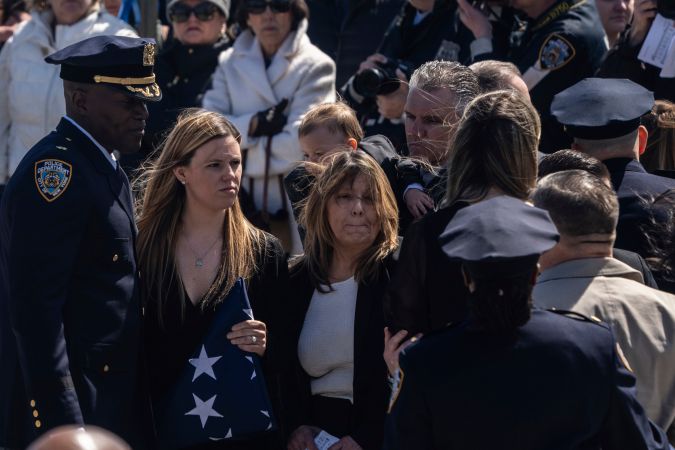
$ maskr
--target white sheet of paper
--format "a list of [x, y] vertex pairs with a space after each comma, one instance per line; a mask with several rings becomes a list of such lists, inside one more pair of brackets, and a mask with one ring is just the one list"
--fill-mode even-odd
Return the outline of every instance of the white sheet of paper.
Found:
[[666, 59], [664, 63], [664, 67], [662, 69], [660, 73], [660, 77], [665, 78], [675, 78], [675, 35], [671, 41], [668, 51]]
[[672, 42], [675, 37], [675, 20], [665, 18], [659, 14], [657, 14], [654, 21], [638, 55], [638, 59], [652, 65], [663, 69], [667, 59], [669, 50], [672, 48]]
[[316, 437], [314, 441], [316, 446], [317, 446], [318, 450], [327, 450], [330, 446], [339, 441], [339, 439], [326, 432], [322, 430]]

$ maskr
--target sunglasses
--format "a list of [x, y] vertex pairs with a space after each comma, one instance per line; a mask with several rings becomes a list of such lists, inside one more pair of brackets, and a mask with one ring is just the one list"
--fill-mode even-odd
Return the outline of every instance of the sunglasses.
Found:
[[273, 13], [284, 13], [290, 11], [291, 7], [291, 2], [288, 0], [250, 0], [246, 2], [246, 11], [251, 14], [255, 15], [264, 13], [268, 5]]
[[212, 20], [218, 11], [218, 7], [212, 3], [208, 2], [203, 2], [193, 7], [191, 7], [182, 3], [178, 3], [171, 7], [169, 14], [169, 19], [173, 22], [182, 23], [188, 21], [192, 13], [200, 21], [208, 21]]

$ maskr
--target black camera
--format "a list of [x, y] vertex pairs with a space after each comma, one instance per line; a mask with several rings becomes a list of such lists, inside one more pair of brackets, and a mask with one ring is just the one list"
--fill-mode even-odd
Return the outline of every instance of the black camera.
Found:
[[657, 12], [667, 19], [675, 19], [675, 0], [657, 0]]
[[401, 70], [408, 79], [411, 75], [411, 65], [403, 61], [395, 59], [388, 59], [387, 63], [377, 63], [377, 67], [367, 69], [355, 75], [352, 86], [357, 93], [365, 97], [374, 97], [378, 95], [386, 95], [392, 93], [399, 87], [400, 81], [396, 73], [397, 68]]

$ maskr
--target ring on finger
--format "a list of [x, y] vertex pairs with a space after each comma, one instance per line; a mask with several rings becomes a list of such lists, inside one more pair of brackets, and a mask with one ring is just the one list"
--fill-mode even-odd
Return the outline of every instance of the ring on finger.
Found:
[[255, 336], [251, 336], [251, 339], [250, 339], [253, 344], [256, 344], [257, 340], [257, 337]]

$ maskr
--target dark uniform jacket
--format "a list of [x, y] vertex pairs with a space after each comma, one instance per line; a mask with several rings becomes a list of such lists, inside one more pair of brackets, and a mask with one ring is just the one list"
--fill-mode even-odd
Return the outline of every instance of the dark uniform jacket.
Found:
[[602, 27], [594, 3], [590, 0], [562, 0], [555, 3], [550, 9], [535, 20], [528, 22], [523, 33], [515, 33], [513, 37], [515, 46], [511, 51], [508, 59], [518, 66], [529, 89], [532, 101], [542, 118], [542, 138], [539, 149], [545, 153], [550, 153], [570, 146], [571, 141], [562, 128], [550, 114], [550, 107], [553, 97], [558, 93], [585, 78], [593, 76], [607, 50]]
[[62, 119], [56, 130], [36, 144], [22, 161], [7, 186], [0, 208], [0, 369], [0, 446], [23, 448], [39, 434], [62, 424], [89, 424], [101, 426], [121, 436], [135, 448], [142, 448], [139, 429], [151, 430], [141, 419], [145, 397], [139, 389], [140, 309], [135, 251], [136, 230], [128, 181], [121, 170], [115, 170], [99, 148], [67, 120]]
[[376, 51], [388, 26], [403, 4], [403, 0], [340, 0], [336, 1], [316, 0], [307, 0], [310, 13], [309, 27], [307, 33], [312, 43], [332, 58], [336, 64], [336, 86], [341, 87], [357, 71], [361, 62]]
[[400, 360], [402, 374], [393, 408], [387, 420], [385, 449], [446, 450], [456, 449], [579, 450], [583, 449], [626, 450], [669, 449], [664, 433], [650, 422], [635, 397], [635, 377], [621, 364], [611, 331], [605, 325], [565, 317], [551, 312], [534, 310], [530, 320], [512, 335], [492, 334], [473, 328], [466, 322], [423, 339], [402, 353]]
[[411, 225], [405, 235], [394, 275], [387, 288], [384, 304], [385, 312], [385, 324], [394, 330], [405, 329], [412, 335], [420, 332], [425, 333], [443, 328], [449, 323], [463, 320], [466, 316], [468, 291], [464, 284], [460, 263], [449, 260], [442, 250], [437, 239], [458, 210], [468, 205], [467, 203], [458, 203], [428, 214], [424, 217]]
[[650, 207], [650, 201], [669, 190], [675, 188], [675, 180], [647, 173], [638, 160], [627, 158], [614, 158], [603, 161], [610, 173], [612, 184], [617, 194], [619, 202], [619, 218], [617, 229], [616, 247], [636, 252], [644, 257], [649, 256], [649, 245], [644, 233], [653, 221], [658, 221], [667, 217], [664, 210], [663, 214], [656, 208]]

